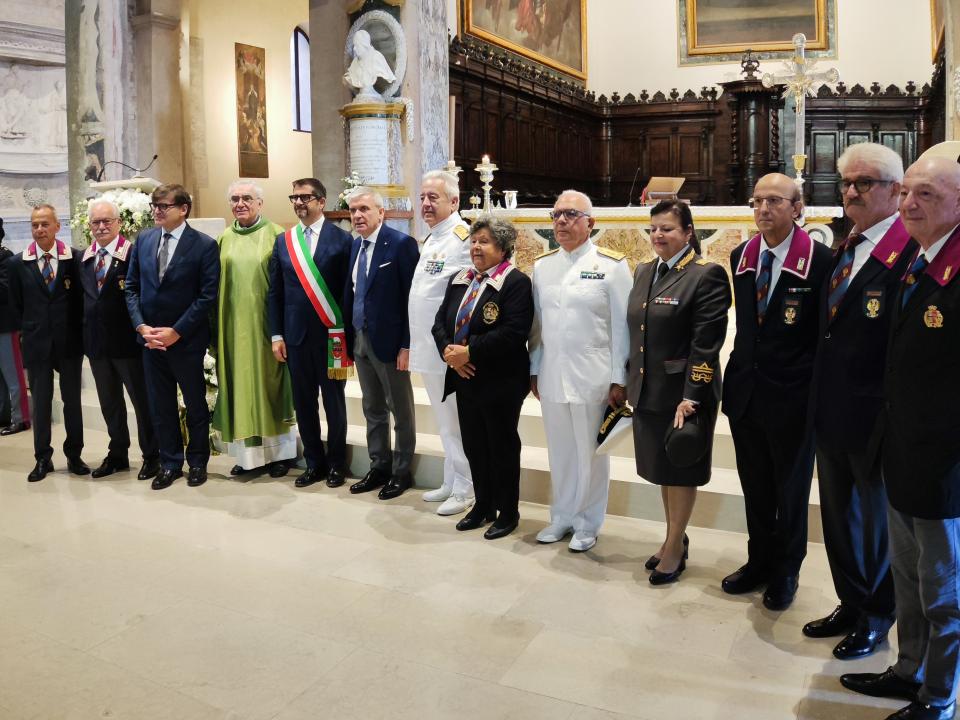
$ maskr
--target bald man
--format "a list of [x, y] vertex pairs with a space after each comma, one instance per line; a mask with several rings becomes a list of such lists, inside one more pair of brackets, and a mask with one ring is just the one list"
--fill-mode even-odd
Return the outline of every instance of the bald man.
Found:
[[797, 592], [799, 571], [807, 549], [807, 512], [814, 460], [812, 432], [807, 422], [807, 405], [819, 327], [819, 300], [823, 283], [830, 279], [832, 253], [827, 246], [816, 242], [796, 224], [804, 209], [799, 187], [786, 175], [771, 173], [758, 180], [750, 201], [759, 233], [731, 253], [736, 312], [736, 337], [723, 382], [722, 408], [729, 418], [743, 494], [749, 537], [747, 563], [723, 580], [722, 589], [729, 594], [748, 593], [766, 585], [762, 603], [770, 610], [779, 611], [788, 608]]
[[960, 165], [947, 158], [928, 158], [918, 161], [906, 171], [900, 196], [900, 212], [905, 228], [919, 245], [891, 308], [893, 314], [884, 381], [885, 406], [881, 429], [882, 468], [889, 501], [888, 519], [899, 645], [897, 663], [884, 672], [842, 675], [841, 682], [851, 690], [873, 696], [908, 698], [912, 702], [887, 720], [946, 720], [953, 717], [960, 664], [960, 426], [956, 417], [960, 399], [960, 280]]

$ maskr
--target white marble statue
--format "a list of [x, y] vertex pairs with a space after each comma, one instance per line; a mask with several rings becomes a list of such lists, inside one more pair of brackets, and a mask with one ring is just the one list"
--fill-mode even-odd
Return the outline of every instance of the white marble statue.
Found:
[[46, 120], [46, 135], [45, 142], [46, 146], [55, 151], [65, 151], [67, 147], [67, 104], [63, 81], [57, 80], [54, 84], [54, 88], [39, 103], [42, 115]]
[[364, 30], [358, 30], [353, 36], [353, 58], [344, 76], [345, 84], [355, 89], [357, 98], [370, 98], [382, 100], [381, 96], [372, 88], [379, 78], [383, 78], [390, 82], [396, 81], [396, 77], [383, 55], [373, 47], [369, 33]]
[[26, 94], [26, 85], [19, 73], [19, 69], [16, 64], [12, 64], [3, 83], [2, 94], [0, 94], [0, 140], [21, 140], [27, 137], [26, 119], [30, 108], [30, 101]]

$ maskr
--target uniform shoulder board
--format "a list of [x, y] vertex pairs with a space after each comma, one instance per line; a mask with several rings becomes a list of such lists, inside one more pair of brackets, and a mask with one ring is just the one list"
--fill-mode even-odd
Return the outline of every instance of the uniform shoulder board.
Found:
[[597, 246], [597, 252], [600, 254], [610, 258], [617, 261], [623, 260], [626, 256], [626, 254], [612, 249], [600, 246]]
[[560, 247], [555, 249], [545, 252], [535, 257], [535, 261], [546, 257], [559, 252]]
[[456, 236], [462, 240], [466, 240], [469, 236], [469, 230], [467, 226], [463, 225], [458, 225], [454, 227], [453, 232]]

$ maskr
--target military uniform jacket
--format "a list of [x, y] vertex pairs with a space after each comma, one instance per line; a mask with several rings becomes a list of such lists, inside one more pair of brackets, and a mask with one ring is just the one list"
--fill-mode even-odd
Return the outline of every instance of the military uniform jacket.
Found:
[[[890, 504], [898, 511], [917, 518], [939, 519], [960, 517], [960, 336], [960, 229], [959, 225], [919, 279], [919, 285], [901, 311], [899, 294], [891, 306], [891, 327], [884, 378], [885, 406], [881, 425], [883, 474]], [[914, 252], [908, 261], [911, 265], [917, 256]]]
[[29, 367], [67, 357], [77, 357], [83, 354], [82, 323], [82, 301], [80, 294], [78, 270], [82, 252], [57, 239], [53, 249], [58, 261], [53, 291], [49, 291], [43, 279], [38, 258], [42, 253], [34, 241], [19, 255], [12, 256], [7, 262], [11, 306], [21, 326], [24, 366]]
[[817, 444], [844, 452], [863, 453], [867, 450], [883, 405], [883, 370], [893, 308], [902, 278], [917, 249], [899, 217], [877, 243], [864, 264], [853, 278], [841, 301], [835, 317], [829, 318], [829, 279], [841, 260], [842, 250], [836, 252], [821, 293], [820, 329], [812, 389], [810, 416], [817, 433]]
[[531, 365], [530, 374], [538, 377], [538, 391], [543, 400], [560, 403], [597, 403], [605, 401], [611, 383], [625, 385], [629, 340], [626, 322], [626, 306], [632, 283], [631, 274], [623, 254], [595, 246], [589, 239], [571, 253], [558, 249], [540, 256], [535, 262], [532, 281], [535, 313], [529, 344]]
[[657, 259], [638, 266], [628, 304], [627, 316], [630, 333], [630, 355], [627, 387], [629, 402], [636, 410], [672, 415], [683, 398], [699, 403], [699, 412], [716, 415], [721, 393], [720, 350], [725, 340], [731, 296], [727, 274], [721, 266], [704, 260], [691, 248], [665, 275], [651, 286], [658, 263]]
[[142, 352], [128, 312], [125, 296], [125, 281], [128, 268], [128, 255], [132, 248], [132, 243], [120, 236], [102, 287], [98, 290], [96, 278], [96, 271], [98, 244], [94, 242], [83, 254], [79, 272], [83, 298], [83, 324], [84, 352], [89, 357], [131, 358], [140, 357]]
[[823, 284], [829, 281], [832, 253], [828, 247], [811, 239], [802, 229], [796, 226], [790, 248], [783, 264], [777, 283], [770, 291], [763, 326], [759, 325], [757, 318], [755, 277], [759, 269], [761, 243], [759, 234], [733, 250], [730, 261], [734, 274], [733, 282], [736, 313], [736, 337], [724, 378], [722, 400], [724, 413], [735, 420], [743, 417], [754, 392], [761, 392], [765, 402], [775, 403], [785, 414], [806, 413], [819, 329], [820, 296]]
[[469, 228], [457, 212], [435, 226], [422, 245], [418, 262], [414, 272], [408, 302], [408, 314], [410, 329], [410, 370], [414, 372], [444, 374], [448, 368], [441, 358], [437, 356], [432, 330], [437, 313], [451, 279], [463, 270], [473, 268], [470, 255]]

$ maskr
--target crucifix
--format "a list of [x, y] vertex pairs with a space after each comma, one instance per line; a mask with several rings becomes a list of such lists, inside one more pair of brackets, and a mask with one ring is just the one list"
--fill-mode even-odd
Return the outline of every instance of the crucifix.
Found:
[[786, 93], [795, 97], [796, 122], [795, 135], [795, 151], [793, 157], [796, 184], [801, 187], [804, 181], [803, 174], [807, 157], [805, 153], [805, 99], [807, 95], [814, 96], [813, 84], [818, 82], [835, 83], [839, 80], [839, 72], [834, 68], [824, 71], [815, 71], [816, 61], [808, 61], [805, 54], [806, 38], [804, 34], [798, 32], [792, 39], [795, 49], [795, 53], [792, 59], [784, 64], [784, 72], [777, 74], [765, 73], [760, 80], [767, 89], [779, 84], [786, 85]]

